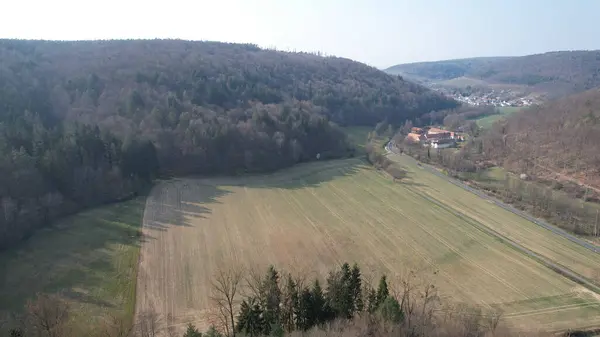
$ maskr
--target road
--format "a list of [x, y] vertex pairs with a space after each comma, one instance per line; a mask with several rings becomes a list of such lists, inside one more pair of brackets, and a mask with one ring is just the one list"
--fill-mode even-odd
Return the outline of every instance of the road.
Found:
[[[422, 167], [429, 172], [446, 180], [457, 186], [462, 188], [505, 209], [530, 221], [548, 230], [569, 240], [598, 254], [600, 254], [600, 246], [594, 244], [581, 239], [575, 236], [540, 219], [534, 217], [510, 205], [500, 201], [479, 190], [475, 189], [456, 179], [454, 179], [440, 172], [432, 166], [425, 164], [421, 164]], [[386, 144], [386, 151], [396, 154], [400, 154], [392, 141], [391, 141]], [[411, 157], [412, 160], [415, 160]]]

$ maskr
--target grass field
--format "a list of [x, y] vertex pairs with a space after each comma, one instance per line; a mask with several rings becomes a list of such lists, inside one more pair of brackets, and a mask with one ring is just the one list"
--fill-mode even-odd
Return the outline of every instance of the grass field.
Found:
[[108, 313], [122, 318], [126, 322], [132, 322], [135, 302], [136, 268], [140, 249], [139, 240], [136, 235], [140, 228], [144, 204], [143, 197], [125, 202], [106, 206], [83, 212], [60, 221], [52, 228], [41, 230], [20, 247], [0, 254], [0, 313], [15, 312], [21, 311], [27, 299], [34, 297], [36, 293], [60, 293], [71, 305], [73, 319], [82, 323], [85, 328], [91, 328]]
[[482, 128], [488, 128], [492, 126], [495, 122], [500, 120], [511, 114], [521, 110], [522, 109], [524, 108], [521, 107], [499, 107], [498, 109], [500, 113], [498, 114], [490, 115], [476, 120], [477, 124]]
[[446, 301], [478, 305], [484, 308], [503, 308], [508, 323], [527, 329], [542, 328], [552, 330], [600, 325], [600, 300], [598, 296], [517, 251], [481, 228], [490, 228], [534, 251], [592, 279], [600, 269], [598, 256], [523, 219], [422, 170], [412, 161], [399, 156], [393, 156], [407, 170], [409, 177], [401, 183], [395, 183], [360, 160], [354, 159], [306, 164], [265, 176], [210, 179], [179, 179], [156, 186], [148, 198], [144, 218], [145, 242], [143, 246], [139, 272], [137, 304], [140, 311], [151, 308], [163, 314], [172, 314], [179, 325], [192, 321], [203, 327], [207, 324], [207, 314], [211, 308], [209, 285], [214, 272], [233, 263], [262, 268], [270, 264], [297, 272], [323, 274], [341, 262], [358, 262], [367, 274], [386, 274], [391, 278], [415, 269], [435, 283]]

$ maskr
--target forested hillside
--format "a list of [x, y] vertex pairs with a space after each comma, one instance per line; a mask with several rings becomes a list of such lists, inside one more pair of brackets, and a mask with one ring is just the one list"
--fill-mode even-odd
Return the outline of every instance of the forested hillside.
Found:
[[533, 90], [548, 93], [552, 98], [585, 91], [600, 86], [600, 51], [561, 51], [518, 57], [507, 57], [477, 58], [396, 65], [385, 70], [390, 73], [417, 77], [434, 80], [447, 80], [464, 76], [484, 80], [491, 83], [516, 84], [530, 86]]
[[495, 161], [509, 169], [516, 172], [525, 172], [537, 176], [571, 179], [600, 188], [600, 89], [594, 89], [512, 115], [503, 122], [496, 123], [491, 130], [483, 135], [481, 146], [486, 157]]
[[342, 125], [372, 125], [384, 119], [396, 124], [434, 110], [455, 107], [456, 103], [421, 87], [362, 64], [341, 58], [325, 58], [310, 54], [277, 52], [249, 45], [171, 40], [149, 40], [69, 42], [0, 40], [0, 226], [0, 248], [16, 242], [57, 217], [85, 207], [129, 197], [145, 186], [158, 174], [224, 174], [272, 170], [315, 158], [318, 153], [323, 158], [346, 156], [353, 152], [343, 133], [333, 122]]

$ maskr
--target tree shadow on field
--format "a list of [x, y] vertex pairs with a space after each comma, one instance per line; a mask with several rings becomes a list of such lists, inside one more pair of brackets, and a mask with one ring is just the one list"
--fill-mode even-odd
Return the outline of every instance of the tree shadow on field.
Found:
[[85, 320], [88, 308], [100, 308], [112, 310], [121, 310], [124, 305], [131, 305], [123, 302], [135, 285], [134, 268], [142, 240], [153, 240], [151, 236], [143, 238], [140, 234], [145, 197], [140, 197], [123, 202], [94, 208], [59, 220], [51, 227], [39, 231], [27, 241], [17, 247], [0, 253], [0, 306], [0, 318], [3, 312], [22, 313], [27, 300], [35, 298], [37, 293], [53, 294], [57, 293], [70, 302], [85, 305], [82, 309], [72, 313]]
[[175, 179], [162, 183], [154, 188], [148, 198], [144, 215], [144, 227], [152, 230], [165, 231], [171, 226], [193, 227], [188, 218], [197, 218], [202, 219], [207, 217], [211, 213], [211, 209], [206, 205], [222, 203], [217, 199], [231, 193], [218, 185], [210, 184], [198, 179], [181, 178], [183, 179]]
[[331, 160], [298, 164], [290, 168], [285, 169], [269, 174], [249, 176], [240, 179], [240, 185], [253, 188], [270, 188], [293, 189], [300, 189], [308, 187], [315, 187], [321, 184], [340, 178], [355, 175], [362, 169], [371, 168], [369, 164], [362, 159], [352, 158], [353, 159]]

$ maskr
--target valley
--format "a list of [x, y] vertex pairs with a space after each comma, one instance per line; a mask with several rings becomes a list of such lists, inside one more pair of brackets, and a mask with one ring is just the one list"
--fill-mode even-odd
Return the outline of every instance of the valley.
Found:
[[600, 324], [600, 302], [593, 292], [557, 273], [490, 234], [487, 229], [496, 231], [548, 259], [594, 282], [599, 282], [600, 260], [597, 255], [421, 169], [413, 162], [399, 156], [392, 158], [407, 170], [409, 176], [399, 184], [357, 159], [353, 159], [306, 164], [265, 176], [210, 179], [178, 179], [155, 186], [147, 201], [143, 229], [147, 240], [142, 248], [138, 285], [137, 310], [151, 309], [174, 317], [174, 324], [181, 327], [190, 320], [206, 328], [211, 322], [210, 280], [219, 269], [237, 265], [254, 266], [259, 270], [271, 264], [285, 268], [293, 266], [293, 272], [324, 277], [324, 273], [343, 261], [357, 261], [375, 279], [382, 273], [399, 276], [414, 271], [436, 283], [444, 302], [502, 309], [507, 324], [527, 330], [541, 329], [555, 331]]
[[[600, 99], [597, 51], [556, 52], [518, 57], [496, 57], [404, 64], [382, 70], [349, 58], [260, 47], [256, 44], [165, 39], [80, 41], [0, 39], [0, 336], [23, 337], [159, 337], [233, 337], [237, 336], [317, 337], [338, 328], [369, 332], [369, 337], [406, 336], [504, 336], [564, 333], [576, 329], [592, 332], [600, 327], [600, 256], [598, 252], [600, 139]], [[228, 271], [237, 273], [235, 286], [220, 286], [235, 294], [216, 296], [218, 278]]]

